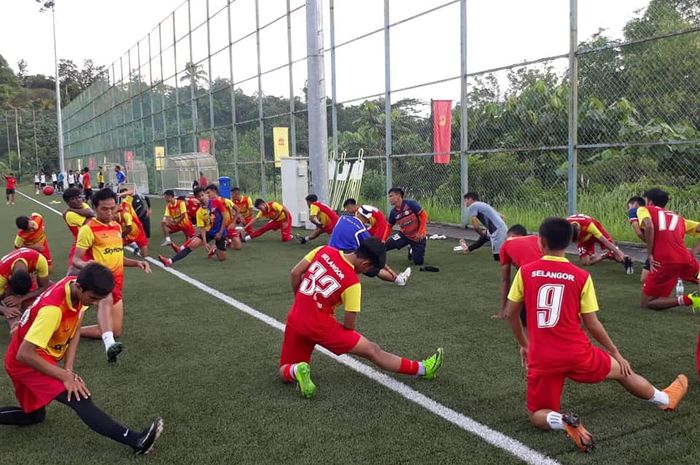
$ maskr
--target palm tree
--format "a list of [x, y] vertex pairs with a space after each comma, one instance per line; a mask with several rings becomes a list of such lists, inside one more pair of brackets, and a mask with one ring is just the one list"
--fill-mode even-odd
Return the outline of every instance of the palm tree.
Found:
[[203, 69], [202, 65], [197, 65], [191, 62], [187, 62], [185, 68], [184, 72], [180, 80], [181, 82], [185, 82], [189, 81], [190, 85], [191, 105], [192, 110], [193, 132], [193, 146], [196, 151], [196, 138], [198, 122], [198, 114], [196, 100], [196, 93], [197, 86], [200, 81], [207, 81], [207, 74]]

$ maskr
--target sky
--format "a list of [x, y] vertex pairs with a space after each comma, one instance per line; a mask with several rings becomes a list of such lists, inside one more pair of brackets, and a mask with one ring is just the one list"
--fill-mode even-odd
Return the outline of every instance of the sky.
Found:
[[[187, 29], [187, 11], [181, 0], [57, 0], [56, 12], [59, 56], [80, 63], [89, 57], [99, 65], [109, 66], [116, 61], [115, 74], [120, 77], [119, 57], [123, 57], [120, 67], [128, 74], [128, 58], [136, 69], [138, 51], [142, 56], [142, 75], [148, 80], [148, 40], [143, 40], [151, 30], [153, 79], [161, 75], [156, 26], [162, 21], [161, 32], [165, 48], [172, 43], [173, 29], [171, 12], [178, 7], [174, 19], [178, 58], [174, 60], [172, 45], [162, 56], [166, 79], [189, 60], [189, 41], [180, 38]], [[468, 72], [474, 72], [541, 57], [568, 53], [569, 0], [468, 0], [467, 26]], [[459, 6], [458, 1], [426, 15], [400, 24], [391, 29], [391, 87], [396, 90], [440, 79], [458, 76], [460, 68]], [[6, 0], [0, 3], [0, 52], [16, 71], [19, 59], [27, 60], [30, 73], [54, 74], [51, 20], [50, 12], [39, 13], [40, 5], [33, 0]], [[384, 36], [382, 32], [337, 48], [337, 101], [348, 101], [384, 92]], [[611, 37], [620, 37], [623, 25], [647, 4], [648, 0], [579, 0], [579, 41], [604, 28]], [[383, 26], [383, 0], [335, 0], [336, 45]], [[281, 19], [261, 31], [262, 71], [271, 69], [287, 62], [287, 23]], [[255, 35], [234, 45], [234, 82], [247, 93], [257, 92]], [[224, 8], [228, 0], [209, 0], [212, 53], [228, 45], [228, 17]], [[234, 0], [231, 5], [233, 41], [255, 30], [255, 0]], [[390, 16], [392, 24], [450, 1], [445, 0], [390, 0]], [[305, 15], [304, 0], [290, 0], [293, 11], [291, 20], [293, 60], [305, 56]], [[459, 82], [454, 81], [394, 93], [394, 101], [404, 97], [459, 99]], [[288, 72], [286, 68], [262, 76], [263, 93], [275, 95], [289, 95]], [[261, 26], [284, 14], [286, 0], [259, 0]], [[192, 35], [194, 62], [204, 58], [207, 51], [206, 29], [199, 26]], [[229, 77], [229, 55], [225, 49], [213, 56], [211, 74], [215, 77]], [[206, 18], [206, 0], [191, 0], [193, 29]], [[306, 64], [302, 62], [293, 67], [294, 90], [299, 94], [306, 78]], [[323, 0], [325, 43], [330, 46], [330, 17], [329, 0]], [[552, 63], [556, 70], [566, 69], [567, 61], [563, 59]], [[326, 53], [326, 75], [330, 84], [330, 55]], [[505, 72], [500, 72], [499, 81], [504, 82]], [[135, 46], [140, 41], [139, 51]]]

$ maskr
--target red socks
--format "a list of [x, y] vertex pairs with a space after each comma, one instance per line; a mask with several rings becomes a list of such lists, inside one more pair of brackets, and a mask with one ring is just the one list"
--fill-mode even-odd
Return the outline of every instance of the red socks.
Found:
[[293, 376], [292, 371], [293, 364], [287, 364], [282, 367], [282, 376], [283, 380], [289, 382], [293, 382], [297, 379]]
[[401, 362], [399, 369], [399, 373], [409, 375], [417, 375], [419, 368], [419, 362], [414, 360], [410, 360], [402, 357]]

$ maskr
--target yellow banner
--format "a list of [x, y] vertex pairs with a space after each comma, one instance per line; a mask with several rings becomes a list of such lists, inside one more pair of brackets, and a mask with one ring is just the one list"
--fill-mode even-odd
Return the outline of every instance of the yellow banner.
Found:
[[281, 167], [281, 157], [289, 157], [289, 152], [288, 127], [274, 127], [273, 129], [274, 151], [275, 167]]
[[155, 163], [155, 167], [157, 171], [161, 171], [165, 168], [165, 163], [164, 159], [165, 157], [165, 146], [154, 146]]

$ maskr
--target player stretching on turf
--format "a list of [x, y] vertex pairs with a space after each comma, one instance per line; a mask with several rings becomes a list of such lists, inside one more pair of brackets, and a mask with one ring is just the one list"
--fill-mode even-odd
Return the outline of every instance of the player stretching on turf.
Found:
[[258, 237], [270, 230], [280, 230], [282, 242], [291, 241], [293, 237], [291, 231], [292, 226], [291, 215], [287, 208], [283, 205], [274, 201], [266, 202], [261, 199], [256, 199], [254, 203], [255, 208], [259, 210], [258, 214], [250, 222], [246, 224], [245, 229], [251, 228], [255, 220], [263, 217], [268, 218], [269, 221], [259, 228], [254, 230], [246, 239]]
[[45, 224], [42, 215], [33, 212], [29, 217], [25, 216], [16, 217], [16, 225], [19, 230], [16, 236], [14, 244], [15, 248], [19, 248], [24, 247], [33, 249], [39, 251], [46, 259], [51, 270], [52, 264], [52, 258], [45, 230]]
[[[571, 264], [565, 257], [565, 251], [572, 237], [572, 226], [563, 218], [547, 218], [540, 227], [540, 243], [544, 254], [543, 258], [525, 265], [518, 271], [508, 297], [507, 311], [511, 328], [519, 345], [523, 364], [527, 369], [527, 407], [531, 423], [541, 429], [564, 430], [581, 451], [590, 451], [594, 446], [593, 437], [584, 427], [578, 415], [571, 413], [560, 414], [560, 399], [566, 378], [581, 383], [599, 383], [606, 379], [615, 379], [632, 395], [646, 400], [664, 410], [675, 410], [687, 392], [689, 380], [682, 374], [666, 389], [659, 391], [644, 378], [633, 371], [628, 361], [624, 359], [595, 314], [599, 308], [590, 274]], [[523, 329], [519, 315], [523, 302], [527, 311], [527, 334]], [[607, 350], [595, 347], [581, 327], [582, 322], [590, 335]]]
[[250, 196], [241, 195], [240, 188], [234, 187], [232, 190], [232, 200], [238, 210], [238, 216], [236, 219], [236, 224], [246, 227], [245, 231], [249, 236], [252, 232], [253, 210], [253, 202]]
[[[507, 230], [507, 237], [500, 249], [499, 256], [499, 260], [501, 271], [501, 292], [500, 311], [491, 317], [497, 319], [502, 319], [506, 318], [506, 311], [507, 297], [511, 284], [511, 265], [518, 268], [542, 258], [542, 252], [539, 241], [539, 237], [534, 235], [528, 235], [525, 227], [518, 223]], [[526, 327], [527, 323], [525, 316], [525, 307], [520, 312], [522, 322]]]
[[186, 241], [183, 245], [178, 247], [173, 244], [172, 246], [176, 253], [172, 258], [168, 258], [159, 254], [159, 259], [166, 267], [170, 267], [174, 263], [187, 257], [191, 252], [207, 243], [207, 234], [211, 229], [212, 224], [211, 220], [211, 216], [208, 209], [208, 199], [203, 188], [197, 187], [193, 189], [193, 194], [197, 200], [198, 204], [203, 206], [197, 209], [195, 222], [200, 234]]
[[14, 176], [12, 172], [7, 175], [3, 175], [6, 182], [6, 205], [14, 205], [15, 203], [16, 182], [17, 182]]
[[[369, 205], [358, 205], [356, 199], [350, 198], [344, 201], [343, 207], [345, 211], [354, 215], [363, 222], [371, 235], [379, 239], [380, 241], [385, 242], [391, 234], [391, 228], [384, 214], [376, 207]], [[365, 215], [358, 215], [356, 214], [360, 208], [367, 212], [371, 213], [367, 222], [363, 221], [366, 219]]]
[[[298, 382], [303, 397], [310, 398], [316, 393], [316, 387], [311, 379], [309, 364], [312, 352], [317, 344], [338, 355], [348, 353], [365, 358], [384, 370], [431, 379], [435, 378], [443, 360], [443, 349], [438, 348], [436, 353], [423, 361], [411, 360], [384, 351], [375, 343], [367, 339], [355, 330], [356, 316], [360, 309], [361, 294], [358, 274], [383, 268], [386, 254], [383, 244], [375, 238], [367, 238], [354, 253], [346, 254], [328, 246], [318, 247], [308, 254], [291, 270], [291, 284], [296, 296], [288, 314], [280, 360], [279, 376], [286, 382]], [[334, 316], [335, 307], [342, 303], [344, 307], [344, 323], [339, 323]]]
[[81, 327], [81, 336], [93, 339], [102, 339], [104, 344], [108, 362], [115, 362], [124, 347], [121, 343], [115, 341], [115, 337], [120, 337], [122, 333], [124, 311], [122, 298], [123, 276], [124, 267], [137, 267], [149, 274], [151, 270], [147, 262], [130, 259], [125, 257], [123, 252], [121, 227], [114, 219], [117, 207], [117, 196], [111, 189], [105, 188], [94, 194], [92, 199], [96, 217], [88, 221], [79, 230], [73, 264], [76, 269], [81, 270], [93, 261], [107, 267], [114, 275], [114, 288], [110, 294], [99, 302], [97, 313], [97, 325]]
[[[83, 422], [94, 431], [117, 442], [131, 447], [137, 455], [148, 453], [163, 429], [163, 420], [158, 418], [147, 428], [139, 433], [119, 424], [93, 404], [89, 390], [81, 377], [73, 371], [80, 334], [79, 329], [86, 307], [97, 303], [112, 291], [114, 281], [111, 272], [103, 266], [93, 263], [84, 268], [77, 277], [71, 276], [65, 277], [42, 294], [34, 304], [22, 315], [18, 328], [13, 335], [5, 356], [5, 368], [12, 381], [20, 407], [0, 407], [0, 425], [27, 426], [43, 422], [46, 414], [45, 406], [55, 400], [73, 409]], [[63, 368], [57, 364], [63, 359]]]
[[[627, 204], [628, 214], [628, 219], [632, 228], [639, 239], [644, 242], [645, 240], [644, 234], [637, 216], [637, 211], [639, 207], [646, 206], [646, 202], [643, 197], [635, 196], [630, 198]], [[643, 265], [642, 271], [640, 275], [640, 282], [644, 283], [649, 272], [650, 268], [650, 264], [648, 258]]]
[[490, 241], [494, 260], [499, 261], [499, 256], [500, 250], [507, 237], [507, 226], [502, 217], [492, 206], [479, 200], [479, 195], [475, 192], [469, 192], [464, 195], [464, 200], [467, 207], [473, 228], [479, 235], [479, 240], [468, 246], [465, 240], [460, 240], [460, 244], [465, 255], [481, 247], [486, 243]]
[[75, 252], [75, 246], [79, 230], [89, 219], [95, 217], [94, 213], [87, 203], [83, 202], [80, 196], [80, 189], [73, 187], [65, 190], [62, 195], [64, 201], [68, 207], [63, 214], [64, 220], [74, 239], [69, 252], [68, 261], [68, 269], [66, 275], [77, 275], [78, 270], [72, 267], [72, 263]]
[[426, 248], [426, 237], [428, 217], [426, 211], [414, 200], [404, 200], [404, 192], [401, 188], [393, 187], [388, 192], [389, 202], [392, 207], [388, 221], [390, 226], [399, 225], [400, 231], [389, 238], [385, 243], [387, 252], [394, 249], [401, 249], [406, 246], [409, 246], [408, 259], [413, 261], [416, 265], [423, 265]]
[[148, 257], [148, 241], [143, 226], [137, 216], [133, 212], [133, 208], [130, 203], [123, 200], [117, 210], [116, 218], [122, 229], [123, 245], [128, 245], [135, 244], [136, 249], [136, 253], [142, 257]]
[[[628, 274], [633, 274], [633, 266], [631, 258], [625, 255], [614, 243], [612, 238], [599, 221], [587, 215], [579, 214], [567, 217], [567, 221], [573, 226], [573, 233], [576, 240], [580, 261], [583, 266], [588, 266], [593, 265], [607, 258], [616, 260], [618, 262], [623, 264]], [[606, 251], [604, 254], [597, 255], [595, 252], [595, 244], [598, 243], [600, 248]]]
[[338, 220], [338, 214], [325, 203], [318, 201], [318, 197], [314, 194], [307, 195], [305, 200], [309, 209], [309, 221], [315, 225], [316, 229], [306, 236], [297, 236], [302, 245], [318, 237], [323, 233], [325, 233], [330, 236]]
[[670, 295], [679, 279], [697, 284], [700, 283], [700, 264], [685, 245], [685, 234], [695, 235], [700, 232], [700, 223], [688, 220], [675, 213], [664, 209], [669, 200], [669, 194], [657, 187], [644, 193], [648, 205], [637, 208], [637, 216], [644, 233], [650, 265], [650, 272], [643, 285], [641, 307], [662, 310], [678, 306], [692, 306], [694, 310], [700, 310], [700, 295], [696, 293], [675, 297]]
[[[0, 315], [4, 316], [10, 328], [14, 327], [23, 309], [29, 304], [50, 285], [48, 264], [45, 257], [34, 249], [21, 248], [4, 256], [0, 261]], [[36, 287], [33, 283], [32, 274], [36, 275]]]
[[180, 199], [176, 198], [173, 190], [167, 190], [163, 193], [166, 204], [163, 218], [161, 224], [165, 239], [161, 246], [166, 246], [171, 244], [172, 240], [169, 234], [181, 231], [185, 234], [187, 240], [195, 235], [194, 227], [187, 213], [187, 206], [185, 201]]

